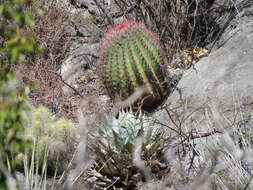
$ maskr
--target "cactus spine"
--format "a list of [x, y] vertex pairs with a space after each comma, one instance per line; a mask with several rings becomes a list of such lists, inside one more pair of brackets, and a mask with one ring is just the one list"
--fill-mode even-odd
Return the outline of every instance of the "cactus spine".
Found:
[[146, 89], [146, 93], [132, 106], [136, 106], [148, 111], [152, 110], [162, 103], [168, 91], [165, 81], [165, 72], [162, 68], [167, 61], [163, 48], [157, 36], [152, 32], [143, 24], [137, 21], [129, 19], [120, 24], [115, 26], [108, 30], [101, 42], [99, 59], [98, 62], [98, 71], [106, 89], [108, 90], [109, 95], [113, 98], [118, 94], [123, 101], [127, 98], [139, 88], [144, 86]]

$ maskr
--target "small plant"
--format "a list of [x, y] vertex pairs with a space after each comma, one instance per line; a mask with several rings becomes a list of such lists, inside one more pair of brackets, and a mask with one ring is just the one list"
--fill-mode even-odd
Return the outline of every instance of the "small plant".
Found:
[[168, 93], [168, 86], [165, 80], [165, 72], [164, 67], [168, 62], [166, 58], [164, 50], [161, 43], [156, 35], [152, 32], [143, 24], [137, 21], [129, 19], [120, 24], [115, 26], [108, 30], [101, 42], [99, 59], [98, 62], [98, 72], [103, 82], [105, 87], [108, 91], [110, 97], [114, 99], [118, 95], [122, 100], [126, 99], [137, 90], [144, 86], [146, 90], [144, 95], [137, 100], [134, 105], [129, 105], [139, 109], [140, 106], [144, 110], [151, 111], [158, 107], [164, 100]]
[[15, 178], [15, 171], [17, 168], [16, 160], [20, 152], [23, 153], [30, 148], [30, 141], [25, 140], [21, 137], [17, 135], [24, 130], [25, 115], [29, 109], [27, 102], [27, 98], [29, 90], [28, 87], [22, 87], [18, 84], [14, 74], [11, 69], [13, 65], [35, 57], [33, 56], [41, 50], [41, 49], [37, 42], [33, 39], [31, 34], [26, 29], [34, 24], [32, 17], [32, 12], [28, 11], [27, 9], [32, 1], [14, 0], [0, 1], [0, 81], [0, 155], [0, 190], [10, 189], [14, 190], [18, 188]]
[[[136, 118], [132, 112], [125, 112], [123, 111], [119, 113], [118, 118], [113, 118], [106, 124], [100, 128], [96, 136], [97, 142], [93, 147], [96, 157], [97, 164], [96, 170], [102, 177], [98, 178], [100, 182], [108, 183], [112, 179], [111, 183], [117, 179], [115, 186], [122, 187], [133, 187], [139, 182], [146, 179], [143, 172], [140, 168], [138, 168], [134, 162], [135, 142], [139, 137], [143, 139], [141, 157], [145, 162], [147, 167], [150, 167], [153, 174], [157, 176], [163, 172], [168, 169], [167, 164], [163, 162], [163, 156], [162, 152], [165, 140], [162, 133], [161, 127], [154, 124], [145, 117], [141, 117]], [[110, 182], [106, 185], [110, 186]], [[157, 170], [154, 168], [160, 168]]]
[[[0, 189], [8, 189], [12, 188], [8, 184], [8, 178], [15, 178], [15, 171], [17, 167], [16, 159], [20, 153], [24, 153], [30, 146], [30, 141], [18, 136], [18, 134], [24, 130], [25, 115], [29, 109], [26, 100], [28, 92], [26, 88], [17, 90], [16, 88], [17, 82], [13, 75], [9, 73], [6, 77], [7, 81], [0, 81], [0, 142]], [[8, 169], [9, 176], [6, 175], [7, 169]], [[3, 73], [0, 72], [0, 80]], [[11, 189], [17, 189], [16, 185]]]
[[8, 1], [3, 1], [0, 5], [0, 42], [2, 45], [0, 49], [3, 53], [2, 55], [0, 54], [1, 61], [0, 64], [1, 67], [9, 66], [12, 64], [25, 61], [28, 57], [32, 58], [37, 52], [41, 51], [41, 47], [39, 45], [33, 37], [31, 33], [27, 31], [27, 28], [34, 26], [34, 22], [32, 16], [32, 12], [26, 11], [26, 9], [30, 6], [33, 1], [15, 0]]
[[[27, 126], [24, 131], [23, 136], [30, 141], [34, 142], [33, 153], [31, 153], [27, 156], [32, 159], [33, 154], [35, 154], [37, 162], [40, 163], [39, 166], [42, 166], [38, 169], [44, 169], [42, 168], [45, 158], [46, 154], [47, 168], [47, 173], [53, 176], [55, 172], [62, 173], [67, 168], [68, 162], [68, 154], [72, 151], [75, 134], [75, 128], [74, 124], [70, 121], [63, 118], [55, 119], [46, 107], [37, 107], [35, 111], [28, 116], [27, 121], [28, 121]], [[24, 158], [21, 154], [19, 158]]]
[[41, 190], [46, 190], [47, 180], [47, 162], [48, 150], [46, 146], [43, 157], [43, 159], [41, 159], [41, 154], [39, 155], [37, 151], [37, 144], [36, 140], [34, 140], [31, 152], [32, 153], [28, 152], [23, 155], [20, 156], [20, 161], [22, 162], [23, 166], [22, 166], [24, 171], [22, 175], [24, 175], [24, 178], [18, 179], [18, 183], [19, 183], [21, 189], [30, 190], [36, 189]]

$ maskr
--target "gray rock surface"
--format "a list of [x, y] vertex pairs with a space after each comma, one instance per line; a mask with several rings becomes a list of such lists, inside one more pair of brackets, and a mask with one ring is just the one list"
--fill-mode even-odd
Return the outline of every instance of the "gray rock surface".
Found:
[[119, 11], [119, 9], [117, 5], [114, 0], [95, 0], [97, 1], [91, 0], [74, 0], [76, 5], [79, 7], [83, 7], [88, 9], [91, 14], [99, 15], [102, 12], [97, 5], [97, 4], [107, 11], [107, 13], [115, 13]]
[[78, 9], [73, 9], [72, 13], [70, 14], [70, 18], [71, 18], [68, 23], [67, 22], [65, 28], [67, 32], [70, 36], [72, 36], [86, 38], [94, 38], [100, 35], [101, 30], [97, 27], [96, 22], [96, 17], [90, 14], [88, 10]]
[[[218, 42], [218, 44], [208, 56], [202, 59], [192, 68], [186, 71], [179, 82], [177, 88], [169, 97], [166, 102], [166, 106], [167, 110], [162, 109], [153, 115], [155, 119], [167, 126], [166, 131], [171, 137], [168, 147], [176, 147], [175, 149], [171, 148], [168, 152], [168, 156], [180, 154], [180, 151], [186, 153], [181, 155], [180, 160], [186, 160], [182, 165], [186, 171], [190, 163], [198, 168], [200, 166], [210, 166], [214, 163], [210, 161], [214, 157], [214, 153], [217, 153], [218, 161], [214, 171], [226, 171], [229, 175], [238, 170], [242, 171], [242, 175], [233, 175], [237, 185], [240, 181], [247, 180], [252, 172], [252, 162], [244, 161], [241, 156], [243, 155], [242, 150], [251, 144], [252, 145], [253, 123], [253, 17], [245, 16], [233, 21]], [[243, 171], [241, 165], [235, 165], [236, 161], [245, 166]], [[194, 151], [189, 151], [191, 146], [193, 147]], [[239, 25], [234, 25], [237, 21]], [[249, 152], [245, 151], [245, 155]]]
[[[178, 90], [176, 90], [171, 94], [166, 103], [169, 109], [173, 111], [175, 118], [181, 117], [185, 127], [189, 130], [192, 127], [199, 129], [209, 130], [212, 123], [208, 115], [211, 107], [211, 114], [214, 118], [213, 110], [218, 113], [219, 120], [221, 119], [224, 125], [225, 120], [243, 120], [246, 116], [244, 111], [252, 110], [253, 104], [253, 16], [249, 17], [245, 16], [236, 21], [240, 24], [235, 28], [229, 27], [224, 34], [219, 42], [221, 47], [212, 52], [209, 56], [202, 59], [192, 68], [185, 72], [178, 85]], [[155, 114], [156, 118], [170, 126], [172, 125], [171, 120], [165, 111], [160, 111]]]
[[[70, 50], [71, 54], [70, 55], [61, 66], [61, 75], [64, 81], [69, 84], [72, 85], [72, 83], [75, 83], [75, 80], [82, 76], [88, 68], [92, 65], [94, 61], [94, 57], [97, 56], [98, 52], [99, 44], [97, 43], [90, 43], [92, 44], [86, 43], [82, 44], [78, 43], [75, 43], [71, 46]], [[64, 86], [63, 90], [66, 94], [74, 92], [67, 86]]]

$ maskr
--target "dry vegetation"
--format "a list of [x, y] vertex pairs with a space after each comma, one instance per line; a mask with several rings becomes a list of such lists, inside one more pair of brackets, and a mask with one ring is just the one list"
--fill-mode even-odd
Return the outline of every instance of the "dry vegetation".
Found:
[[16, 70], [21, 73], [23, 82], [27, 83], [34, 82], [37, 84], [37, 88], [35, 88], [31, 91], [30, 96], [31, 102], [36, 106], [41, 105], [45, 105], [52, 110], [53, 113], [58, 114], [67, 118], [74, 118], [73, 114], [75, 102], [71, 102], [71, 100], [64, 96], [62, 91], [63, 81], [59, 73], [59, 69], [61, 68], [61, 64], [68, 55], [70, 40], [65, 31], [65, 25], [67, 21], [67, 14], [65, 10], [59, 6], [58, 2], [54, 1], [42, 1], [44, 0], [36, 2], [33, 6], [41, 11], [41, 15], [36, 15], [35, 20], [35, 27], [31, 29], [35, 37], [43, 48], [43, 52], [37, 56], [34, 62], [30, 62], [25, 64], [20, 64]]
[[[163, 173], [162, 176], [156, 177], [149, 168], [153, 165], [143, 161], [143, 153], [140, 147], [143, 141], [136, 141], [134, 151], [130, 153], [133, 165], [139, 167], [137, 174], [142, 169], [141, 176], [134, 185], [127, 186], [117, 181], [128, 181], [126, 174], [122, 180], [112, 175], [108, 176], [99, 173], [111, 158], [105, 158], [105, 164], [95, 163], [93, 148], [87, 141], [92, 142], [97, 141], [91, 135], [99, 123], [108, 122], [105, 118], [116, 113], [109, 114], [97, 113], [96, 107], [89, 116], [83, 114], [81, 109], [90, 109], [90, 103], [97, 101], [96, 97], [88, 98], [82, 101], [82, 96], [65, 96], [62, 91], [62, 87], [66, 85], [58, 73], [62, 63], [67, 57], [71, 40], [67, 35], [64, 27], [68, 19], [67, 13], [52, 0], [48, 1], [37, 1], [36, 7], [42, 9], [44, 14], [35, 18], [36, 26], [33, 30], [34, 34], [44, 49], [43, 53], [38, 56], [34, 62], [21, 65], [14, 69], [22, 74], [23, 82], [39, 82], [39, 87], [33, 89], [29, 96], [34, 106], [44, 105], [51, 109], [54, 114], [78, 121], [79, 139], [75, 157], [76, 163], [72, 162], [60, 180], [65, 180], [64, 189], [80, 189], [84, 186], [88, 189], [102, 189], [102, 185], [106, 189], [135, 189], [180, 189], [184, 190], [205, 189], [248, 189], [252, 180], [252, 138], [249, 132], [247, 138], [241, 129], [245, 121], [234, 118], [229, 119], [237, 121], [229, 124], [220, 119], [222, 117], [214, 107], [204, 107], [200, 109], [210, 111], [206, 119], [210, 121], [210, 131], [200, 133], [194, 129], [184, 130], [185, 125], [184, 121], [189, 117], [188, 110], [184, 113], [180, 113], [166, 105], [159, 108], [166, 111], [173, 125], [168, 126], [155, 119], [155, 123], [163, 126], [170, 135], [166, 137], [167, 141], [163, 146], [162, 158], [156, 158], [151, 161], [157, 161], [154, 167], [159, 168], [162, 164], [169, 165], [170, 169], [166, 168], [167, 173]], [[231, 1], [227, 4], [217, 5], [215, 1], [178, 0], [162, 1], [151, 0], [131, 1], [115, 0], [121, 12], [113, 15], [96, 0], [94, 0], [100, 13], [96, 13], [97, 27], [104, 31], [112, 25], [115, 17], [122, 16], [126, 18], [135, 18], [143, 22], [156, 32], [164, 43], [168, 56], [171, 60], [173, 69], [178, 68], [184, 70], [189, 68], [201, 57], [213, 48], [227, 24], [235, 14], [235, 2]], [[248, 6], [247, 1], [243, 1], [237, 7]], [[221, 22], [220, 18], [226, 19], [228, 22]], [[196, 48], [200, 51], [194, 53]], [[121, 101], [120, 106], [125, 104]], [[251, 169], [246, 169], [245, 165]], [[95, 106], [99, 106], [98, 102]]]
[[[94, 1], [100, 11], [93, 16], [98, 21], [94, 23], [99, 30], [104, 31], [112, 25], [115, 18], [119, 16], [123, 16], [123, 18], [134, 18], [140, 20], [146, 24], [159, 35], [159, 38], [163, 41], [168, 53], [168, 57], [172, 62], [172, 68], [187, 69], [202, 57], [207, 55], [207, 51], [210, 51], [213, 45], [218, 38], [220, 32], [226, 27], [220, 24], [222, 18], [229, 21], [230, 17], [234, 15], [234, 9], [235, 3], [232, 2], [220, 5], [213, 4], [213, 1], [199, 1], [192, 0], [188, 2], [184, 1], [126, 1], [117, 0], [116, 3], [121, 11], [118, 13], [110, 14], [110, 9], [106, 8], [98, 1]], [[62, 90], [62, 86], [68, 86], [60, 76], [59, 70], [63, 61], [67, 58], [70, 45], [73, 38], [67, 35], [65, 25], [74, 22], [69, 20], [68, 13], [63, 7], [59, 5], [60, 1], [38, 1], [35, 6], [43, 11], [43, 14], [35, 18], [36, 26], [33, 30], [34, 34], [44, 49], [43, 53], [32, 63], [23, 65], [18, 68], [19, 72], [23, 73], [23, 78], [24, 82], [36, 82], [41, 86], [31, 92], [30, 97], [34, 105], [46, 105], [55, 113], [68, 118], [76, 118], [75, 114], [82, 95], [76, 91], [79, 96], [64, 96]], [[91, 71], [94, 70], [94, 63], [91, 63]], [[94, 77], [95, 83], [100, 83]], [[94, 90], [92, 87], [88, 92]], [[85, 87], [90, 84], [85, 83]], [[99, 38], [96, 34], [95, 38]], [[90, 75], [96, 74], [92, 72]], [[99, 39], [94, 40], [99, 42]], [[79, 85], [83, 88], [84, 85]], [[82, 91], [83, 89], [77, 89]]]

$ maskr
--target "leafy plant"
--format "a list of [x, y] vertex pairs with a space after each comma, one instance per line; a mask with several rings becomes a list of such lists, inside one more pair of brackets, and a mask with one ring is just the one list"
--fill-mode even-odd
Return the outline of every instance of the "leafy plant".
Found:
[[[125, 186], [129, 187], [134, 186], [144, 178], [144, 175], [142, 170], [136, 166], [133, 160], [134, 156], [136, 140], [139, 138], [143, 138], [141, 157], [146, 162], [146, 166], [150, 166], [152, 170], [152, 164], [155, 159], [157, 165], [158, 163], [159, 167], [164, 164], [164, 168], [160, 168], [159, 172], [163, 172], [167, 168], [166, 163], [161, 163], [163, 159], [162, 150], [164, 145], [165, 139], [160, 126], [156, 125], [146, 118], [147, 117], [139, 116], [137, 119], [132, 112], [126, 112], [122, 111], [124, 112], [120, 112], [118, 118], [113, 118], [106, 124], [100, 128], [96, 136], [97, 142], [93, 147], [98, 165], [96, 168], [97, 172], [101, 174], [100, 180], [104, 182], [108, 182], [108, 178], [113, 180], [118, 179], [116, 185], [123, 187]], [[152, 172], [157, 174], [157, 171], [153, 170]], [[111, 184], [107, 184], [108, 186]]]
[[[2, 60], [0, 64], [2, 68], [5, 64], [10, 65], [11, 63], [15, 63], [24, 61], [27, 57], [33, 55], [37, 52], [41, 50], [41, 49], [37, 42], [33, 38], [31, 32], [30, 34], [26, 27], [30, 27], [34, 25], [34, 22], [32, 18], [32, 12], [25, 11], [32, 2], [32, 0], [27, 1], [23, 0], [9, 0], [4, 2], [0, 4], [0, 42], [4, 45], [0, 49], [2, 53]], [[4, 57], [5, 61], [2, 62]]]
[[[37, 107], [33, 113], [29, 114], [27, 120], [27, 124], [23, 134], [24, 138], [34, 142], [34, 146], [33, 151], [36, 156], [36, 159], [39, 164], [39, 169], [43, 169], [42, 168], [46, 154], [47, 166], [47, 170], [49, 174], [54, 175], [55, 172], [62, 173], [66, 169], [68, 162], [68, 153], [70, 153], [73, 148], [73, 143], [75, 139], [75, 127], [73, 123], [69, 120], [62, 118], [56, 119], [49, 111], [46, 107]], [[30, 152], [27, 157], [31, 159], [33, 154]]]
[[[27, 105], [26, 100], [28, 92], [27, 88], [16, 90], [16, 82], [13, 75], [9, 73], [6, 77], [8, 81], [6, 82], [0, 81], [0, 140], [1, 138], [0, 147], [0, 161], [6, 168], [8, 165], [8, 170], [13, 174], [15, 170], [16, 166], [16, 162], [15, 161], [19, 153], [24, 153], [26, 149], [30, 146], [30, 141], [24, 139], [17, 134], [22, 131], [24, 127], [25, 115], [29, 108]], [[0, 168], [0, 189], [7, 189], [5, 182], [7, 179], [2, 170], [4, 168]]]
[[8, 180], [15, 177], [14, 173], [16, 169], [16, 159], [19, 153], [24, 153], [30, 146], [30, 142], [17, 135], [24, 130], [25, 115], [29, 108], [26, 102], [27, 96], [29, 91], [29, 87], [23, 87], [19, 86], [14, 74], [11, 70], [12, 63], [13, 64], [24, 61], [30, 57], [32, 58], [34, 54], [40, 50], [39, 46], [29, 33], [26, 28], [33, 25], [32, 13], [26, 10], [32, 1], [16, 0], [11, 0], [7, 1], [1, 1], [0, 6], [0, 44], [1, 42], [0, 51], [0, 140], [0, 189], [16, 189], [17, 185], [13, 183], [12, 187]]
[[137, 21], [129, 19], [120, 24], [109, 29], [102, 40], [100, 48], [100, 54], [98, 62], [98, 72], [109, 94], [113, 98], [117, 96], [124, 100], [126, 99], [138, 89], [144, 86], [147, 92], [137, 101], [133, 107], [140, 107], [145, 110], [152, 111], [163, 102], [168, 93], [168, 86], [165, 80], [165, 71], [163, 68], [168, 62], [162, 45], [157, 36], [152, 32], [143, 24]]

